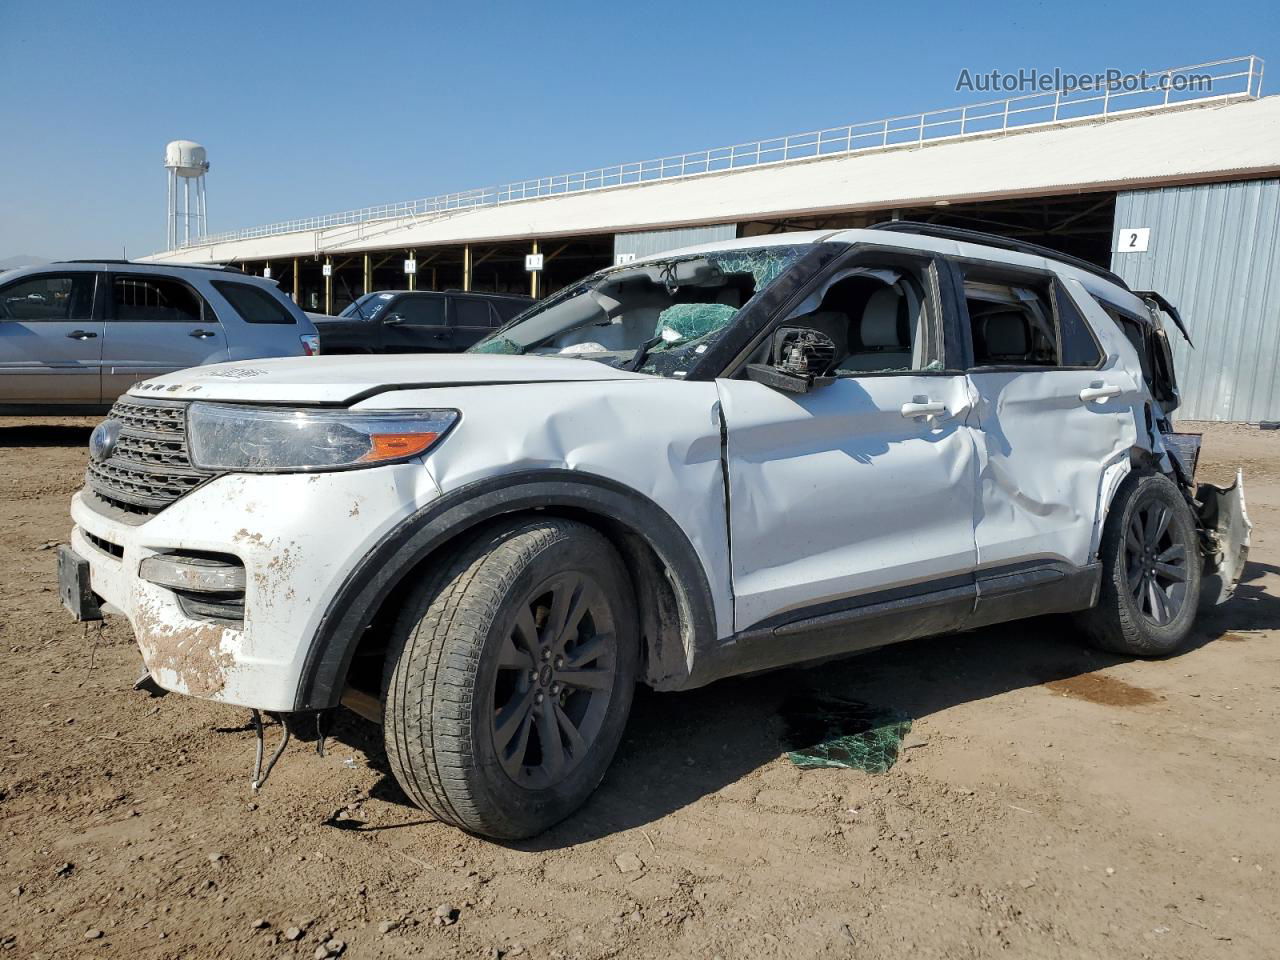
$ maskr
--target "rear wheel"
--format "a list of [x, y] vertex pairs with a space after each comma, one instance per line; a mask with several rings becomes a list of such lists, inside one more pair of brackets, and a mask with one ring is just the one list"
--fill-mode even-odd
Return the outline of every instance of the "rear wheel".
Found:
[[614, 547], [596, 531], [577, 522], [538, 518], [491, 529], [459, 551], [454, 560], [422, 585], [405, 604], [387, 660], [384, 732], [393, 773], [410, 798], [439, 819], [482, 835], [511, 839], [534, 835], [564, 818], [583, 803], [600, 782], [620, 740], [631, 702], [639, 658], [634, 595], [626, 570]]
[[1099, 601], [1095, 608], [1080, 615], [1080, 622], [1096, 646], [1109, 651], [1134, 656], [1161, 656], [1174, 652], [1183, 644], [1192, 629], [1199, 598], [1202, 568], [1197, 527], [1190, 509], [1175, 483], [1159, 474], [1136, 474], [1127, 479], [1117, 494], [1106, 521], [1100, 553], [1103, 569]]

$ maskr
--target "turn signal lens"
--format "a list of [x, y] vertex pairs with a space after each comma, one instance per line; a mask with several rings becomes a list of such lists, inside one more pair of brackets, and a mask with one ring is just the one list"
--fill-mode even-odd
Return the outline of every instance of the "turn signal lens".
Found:
[[439, 434], [435, 432], [419, 433], [371, 434], [369, 438], [372, 446], [371, 450], [360, 458], [360, 462], [367, 463], [411, 457], [424, 452], [438, 439]]

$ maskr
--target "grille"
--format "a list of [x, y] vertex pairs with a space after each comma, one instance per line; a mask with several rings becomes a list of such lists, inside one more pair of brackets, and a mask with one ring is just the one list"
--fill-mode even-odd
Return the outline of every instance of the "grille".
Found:
[[211, 478], [212, 474], [193, 468], [188, 457], [185, 429], [186, 402], [148, 399], [123, 398], [112, 407], [110, 418], [121, 422], [122, 429], [111, 456], [103, 462], [90, 461], [86, 476], [86, 483], [96, 495], [114, 506], [133, 513], [155, 514]]

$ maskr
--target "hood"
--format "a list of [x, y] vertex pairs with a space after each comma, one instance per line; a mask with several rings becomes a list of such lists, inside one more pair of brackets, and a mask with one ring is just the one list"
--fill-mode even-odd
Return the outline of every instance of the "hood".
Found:
[[609, 380], [652, 380], [648, 375], [619, 370], [594, 361], [552, 357], [473, 354], [416, 354], [412, 355], [330, 356], [262, 359], [193, 367], [137, 384], [128, 392], [133, 395], [178, 399], [307, 404], [348, 404], [369, 395], [395, 389], [549, 382], [595, 382]]

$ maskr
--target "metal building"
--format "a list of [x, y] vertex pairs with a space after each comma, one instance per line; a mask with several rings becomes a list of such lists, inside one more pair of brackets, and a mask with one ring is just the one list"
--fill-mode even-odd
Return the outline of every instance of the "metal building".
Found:
[[1189, 327], [1194, 349], [1179, 337], [1173, 343], [1182, 397], [1179, 417], [1198, 420], [1255, 421], [1280, 417], [1280, 179], [1264, 179], [1124, 192], [1118, 194], [1115, 213], [1119, 237], [1127, 227], [1150, 230], [1144, 251], [1114, 253], [1113, 268], [1135, 289], [1159, 290], [1178, 307]]

